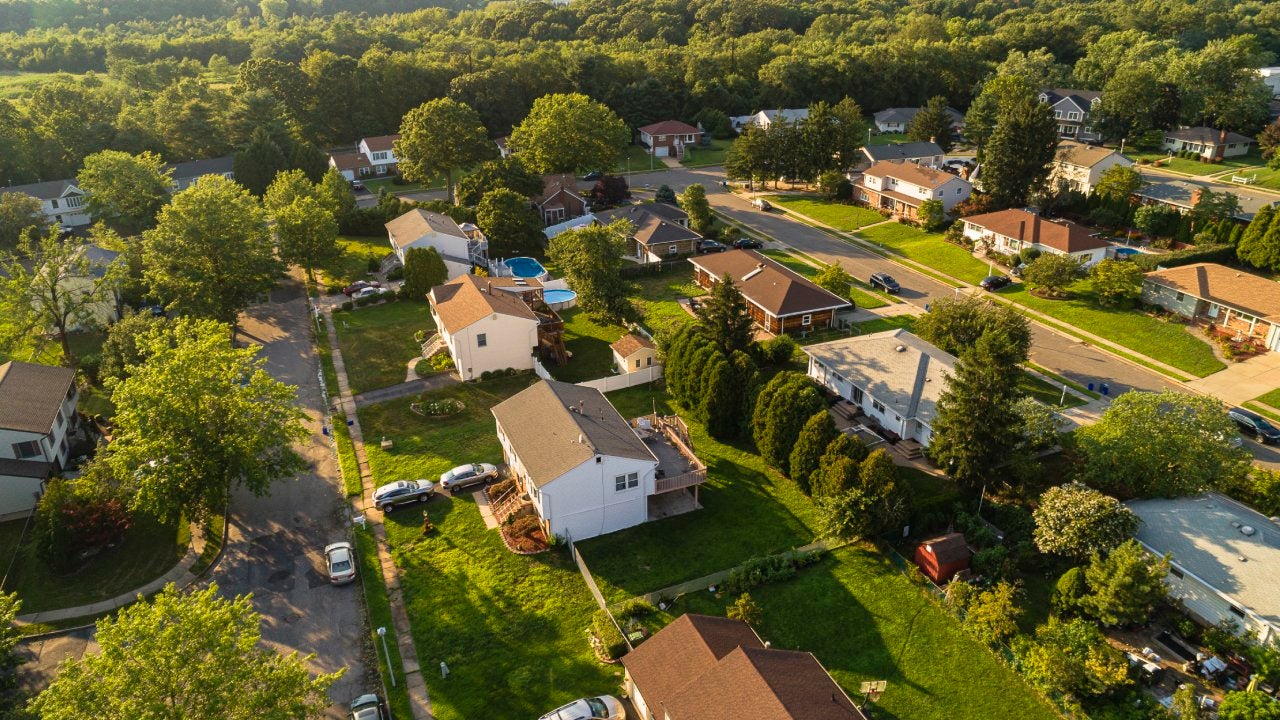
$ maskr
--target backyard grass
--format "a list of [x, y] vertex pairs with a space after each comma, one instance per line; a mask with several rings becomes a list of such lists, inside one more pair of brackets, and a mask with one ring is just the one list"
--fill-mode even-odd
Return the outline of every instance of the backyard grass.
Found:
[[[819, 272], [819, 268], [787, 251], [772, 249], [762, 250], [762, 252], [790, 269], [806, 277], [811, 279]], [[868, 309], [889, 306], [889, 302], [873, 292], [855, 278], [849, 290], [848, 296], [858, 308]]]
[[1022, 284], [1015, 284], [998, 291], [1002, 296], [1085, 331], [1107, 339], [1129, 349], [1198, 377], [1203, 377], [1224, 368], [1224, 364], [1217, 359], [1208, 343], [1186, 331], [1183, 325], [1158, 319], [1135, 310], [1100, 307], [1094, 300], [1089, 280], [1082, 280], [1072, 287], [1073, 298], [1069, 300], [1048, 300], [1032, 296]]
[[868, 144], [872, 146], [886, 145], [888, 144], [910, 142], [910, 138], [906, 134], [900, 133], [881, 133], [872, 135]]
[[16, 592], [23, 603], [23, 613], [29, 613], [90, 604], [128, 592], [164, 574], [184, 556], [190, 538], [186, 526], [178, 523], [162, 523], [147, 514], [137, 514], [134, 525], [116, 547], [99, 552], [77, 569], [65, 574], [58, 573], [37, 556], [29, 541], [31, 534], [21, 546], [16, 545], [26, 519], [0, 523], [0, 559], [5, 567], [13, 557], [13, 566], [3, 587], [5, 592]]
[[[814, 540], [815, 509], [794, 483], [765, 468], [762, 458], [744, 446], [729, 445], [712, 440], [701, 425], [686, 417], [696, 454], [708, 466], [708, 480], [699, 490], [701, 510], [645, 524], [576, 544], [607, 600], [620, 600], [732, 567], [749, 558], [805, 545]], [[673, 410], [665, 393], [646, 386], [610, 393], [609, 399], [624, 417], [630, 418], [656, 412], [669, 415]]]
[[420, 354], [420, 346], [413, 336], [417, 330], [430, 332], [434, 327], [427, 301], [400, 300], [357, 308], [350, 312], [342, 312], [333, 316], [348, 378], [353, 395], [405, 382], [408, 361]]
[[974, 257], [968, 250], [944, 240], [941, 234], [931, 233], [900, 223], [888, 223], [857, 232], [861, 238], [890, 249], [906, 257], [952, 277], [975, 284], [991, 274], [988, 264]]
[[1065, 392], [1065, 404], [1059, 404], [1064, 395], [1061, 385], [1052, 384], [1023, 370], [1020, 374], [1018, 380], [1018, 387], [1024, 394], [1037, 400], [1042, 403], [1051, 407], [1071, 408], [1083, 405], [1087, 402], [1071, 392]]
[[885, 218], [874, 210], [860, 206], [823, 200], [815, 197], [795, 196], [767, 196], [770, 202], [784, 209], [793, 211], [840, 231], [854, 232], [868, 225], [885, 222]]
[[369, 278], [369, 260], [380, 261], [392, 252], [386, 238], [349, 236], [339, 236], [338, 243], [341, 252], [329, 261], [316, 267], [317, 277], [323, 293], [326, 289], [335, 292], [357, 280]]
[[614, 324], [600, 324], [592, 320], [582, 310], [575, 308], [558, 312], [565, 324], [565, 347], [573, 356], [565, 365], [549, 364], [548, 369], [556, 379], [567, 382], [578, 382], [600, 378], [610, 375], [614, 365], [611, 344], [627, 332], [625, 328]]
[[679, 305], [678, 299], [702, 296], [706, 292], [693, 282], [693, 270], [691, 265], [681, 264], [674, 268], [655, 273], [642, 275], [631, 279], [633, 286], [632, 298], [639, 311], [645, 328], [655, 333], [692, 321], [693, 317]]
[[[424, 537], [421, 532], [422, 516], [416, 508], [387, 516], [388, 543], [401, 573], [402, 586], [416, 645], [436, 717], [446, 720], [482, 717], [533, 717], [578, 697], [614, 692], [621, 673], [594, 660], [584, 633], [595, 606], [572, 561], [562, 549], [535, 556], [518, 556], [505, 549], [497, 531], [486, 530], [469, 492], [452, 499], [440, 496], [424, 507], [437, 532]], [[531, 375], [472, 384], [461, 384], [425, 395], [432, 399], [450, 398], [462, 401], [466, 409], [457, 416], [428, 419], [408, 412], [409, 398], [360, 409], [361, 421], [367, 435], [392, 439], [396, 446], [389, 453], [374, 445], [369, 448], [371, 468], [378, 484], [402, 478], [433, 477], [462, 461], [501, 461], [501, 453], [489, 408], [529, 384]], [[434, 669], [446, 662], [451, 674], [444, 680]], [[366, 579], [376, 570], [363, 568]]]
[[692, 147], [686, 147], [686, 157], [680, 164], [686, 167], [701, 167], [721, 165], [725, 162], [725, 155], [732, 142], [731, 140], [712, 140], [711, 145], [707, 147], [698, 146]]

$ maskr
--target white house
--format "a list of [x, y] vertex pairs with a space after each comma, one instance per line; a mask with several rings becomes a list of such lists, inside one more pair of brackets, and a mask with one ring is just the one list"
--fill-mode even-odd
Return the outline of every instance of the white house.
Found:
[[1224, 131], [1206, 127], [1194, 127], [1167, 131], [1162, 148], [1172, 152], [1189, 151], [1207, 160], [1247, 155], [1255, 139], [1234, 132]]
[[502, 288], [517, 281], [513, 278], [487, 278], [464, 274], [432, 289], [428, 296], [432, 315], [442, 343], [446, 346], [462, 380], [473, 380], [485, 372], [508, 369], [531, 370], [534, 366], [535, 353], [539, 345], [540, 317], [520, 295]]
[[1061, 138], [1092, 142], [1100, 141], [1101, 137], [1092, 127], [1090, 117], [1101, 102], [1101, 93], [1097, 91], [1058, 88], [1042, 90], [1039, 96], [1039, 101], [1052, 107], [1057, 124], [1058, 133]]
[[86, 193], [77, 187], [74, 180], [55, 180], [24, 185], [0, 188], [0, 194], [9, 193], [20, 193], [32, 196], [39, 200], [47, 222], [65, 229], [86, 226], [92, 222], [92, 218], [88, 210]]
[[1133, 161], [1108, 148], [1088, 145], [1068, 140], [1061, 140], [1058, 145], [1048, 181], [1055, 184], [1060, 180], [1066, 182], [1070, 189], [1090, 195], [1103, 174], [1113, 166], [1133, 167]]
[[905, 330], [896, 329], [807, 346], [803, 349], [809, 357], [808, 376], [839, 396], [859, 406], [864, 414], [888, 431], [926, 447], [930, 445], [937, 404], [957, 359]]
[[77, 424], [75, 374], [72, 369], [11, 361], [0, 365], [0, 520], [27, 514], [34, 508], [47, 478], [60, 472], [67, 463], [70, 448], [68, 438]]
[[854, 198], [875, 208], [890, 210], [896, 215], [916, 219], [921, 204], [929, 200], [937, 200], [941, 202], [945, 213], [949, 213], [956, 204], [969, 198], [973, 188], [966, 180], [946, 172], [910, 162], [880, 161], [866, 169], [853, 186]]
[[639, 127], [638, 132], [641, 143], [648, 148], [649, 153], [659, 157], [684, 157], [686, 146], [696, 146], [702, 136], [702, 129], [674, 119]]
[[1263, 81], [1271, 91], [1272, 97], [1280, 97], [1280, 67], [1267, 67], [1258, 69], [1258, 74], [1262, 77]]
[[1072, 256], [1084, 267], [1089, 267], [1106, 258], [1107, 250], [1111, 245], [1108, 241], [1091, 233], [1085, 228], [1069, 221], [1057, 219], [1051, 220], [1021, 209], [1010, 209], [963, 218], [964, 236], [979, 244], [984, 244], [999, 252], [1016, 255], [1024, 248], [1033, 248], [1041, 252]]
[[398, 158], [394, 155], [393, 143], [400, 138], [399, 134], [363, 138], [359, 141], [354, 152], [334, 153], [329, 154], [329, 166], [338, 170], [345, 179], [352, 181], [371, 176], [376, 177], [396, 173]]
[[[890, 108], [874, 113], [873, 118], [877, 131], [883, 133], [904, 133], [921, 108], [917, 107], [901, 107], [899, 108]], [[964, 125], [964, 115], [957, 110], [948, 106], [945, 110], [952, 120], [952, 128], [957, 133], [962, 133]]]
[[657, 351], [656, 347], [650, 339], [636, 332], [627, 333], [610, 345], [614, 360], [615, 368], [622, 374], [640, 371], [658, 364]]
[[444, 261], [451, 278], [470, 273], [473, 266], [488, 267], [487, 239], [479, 229], [469, 223], [461, 226], [448, 216], [415, 208], [398, 217], [385, 225], [391, 246], [398, 259], [403, 263], [407, 250], [412, 247], [435, 248]]
[[1142, 521], [1136, 535], [1137, 540], [1152, 553], [1170, 556], [1170, 568], [1165, 580], [1172, 597], [1178, 599], [1191, 614], [1206, 624], [1215, 625], [1225, 621], [1233, 621], [1241, 632], [1254, 631], [1262, 643], [1276, 643], [1280, 619], [1280, 526], [1270, 518], [1223, 495], [1209, 493], [1200, 496], [1129, 501], [1127, 505]]
[[808, 108], [764, 110], [750, 115], [730, 117], [731, 123], [734, 130], [740, 132], [748, 126], [754, 125], [763, 129], [767, 129], [775, 122], [781, 121], [793, 125], [808, 119], [809, 112]]

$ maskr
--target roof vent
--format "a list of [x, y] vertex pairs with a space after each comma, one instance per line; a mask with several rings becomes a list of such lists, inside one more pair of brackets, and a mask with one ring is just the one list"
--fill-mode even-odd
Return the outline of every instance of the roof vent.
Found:
[[578, 439], [578, 443], [581, 444], [586, 444], [585, 442], [585, 438], [583, 434], [579, 434]]
[[1241, 555], [1239, 556], [1238, 557], [1238, 561], [1243, 563], [1247, 562], [1247, 558], [1245, 556]]
[[1243, 535], [1248, 536], [1252, 536], [1256, 533], [1256, 529], [1254, 527], [1247, 525], [1240, 527], [1240, 531]]
[[745, 282], [755, 276], [759, 274], [763, 271], [765, 266], [763, 263], [756, 265], [756, 268], [752, 270], [742, 277], [741, 282]]
[[1234, 520], [1230, 522], [1231, 526], [1238, 529], [1241, 528], [1241, 523], [1238, 521]]
[[899, 345], [895, 348], [896, 352], [902, 353], [901, 352], [906, 352], [906, 349], [904, 345]]

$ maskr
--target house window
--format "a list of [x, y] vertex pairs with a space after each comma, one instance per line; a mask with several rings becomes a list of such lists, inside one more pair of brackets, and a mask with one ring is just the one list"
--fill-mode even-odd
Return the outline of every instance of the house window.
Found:
[[625, 490], [627, 486], [627, 475], [620, 475], [615, 477], [615, 492], [620, 492]]
[[1231, 613], [1243, 619], [1246, 615], [1244, 611], [1240, 608], [1234, 605], [1229, 606]]
[[384, 151], [375, 152], [372, 156], [374, 160], [384, 160], [388, 158], [388, 152]]
[[1061, 111], [1057, 110], [1054, 114], [1056, 119], [1061, 119], [1063, 115]]
[[1176, 566], [1172, 565], [1170, 567], [1169, 573], [1175, 577], [1179, 578], [1183, 578], [1184, 574], [1182, 570]]
[[654, 357], [650, 356], [646, 358], [646, 366], [650, 366], [651, 367], [653, 363], [653, 358]]
[[958, 188], [960, 187], [956, 188], [956, 194], [958, 195], [962, 194], [962, 188]]
[[638, 487], [638, 473], [631, 473], [627, 475], [627, 488], [634, 488]]
[[694, 142], [695, 140], [695, 136], [691, 134], [686, 136], [686, 141], [689, 142]]
[[673, 243], [668, 245], [668, 250], [667, 255], [676, 255], [678, 252], [678, 248], [676, 244]]
[[666, 140], [666, 136], [664, 135], [660, 135], [655, 139], [659, 142], [665, 142]]
[[487, 347], [487, 335], [483, 333], [480, 334], [477, 334], [476, 339], [477, 343], [477, 347]]
[[1068, 120], [1075, 121], [1079, 121], [1082, 115], [1078, 112], [1068, 112]]
[[79, 196], [74, 196], [67, 198], [66, 204], [68, 208], [77, 208], [83, 206], [84, 202], [83, 198]]
[[882, 403], [877, 400], [872, 399], [872, 407], [875, 411], [880, 412], [884, 412], [886, 408]]
[[944, 194], [944, 191], [942, 190], [938, 190], [937, 193], [937, 197], [941, 198]]
[[812, 316], [809, 314], [804, 314], [801, 319], [801, 323], [804, 327], [812, 324]]
[[1177, 292], [1176, 295], [1176, 300], [1179, 301], [1183, 301], [1185, 296], [1183, 292]]
[[635, 361], [635, 366], [638, 370], [641, 366], [641, 361], [638, 357]]
[[18, 459], [24, 459], [34, 457], [41, 454], [41, 450], [39, 441], [34, 440], [22, 442], [12, 444], [14, 456]]
[[851, 386], [851, 398], [854, 403], [861, 405], [864, 397], [864, 392], [859, 386]]
[[50, 200], [51, 204], [52, 209], [58, 209], [59, 207], [59, 203], [58, 199], [52, 199]]

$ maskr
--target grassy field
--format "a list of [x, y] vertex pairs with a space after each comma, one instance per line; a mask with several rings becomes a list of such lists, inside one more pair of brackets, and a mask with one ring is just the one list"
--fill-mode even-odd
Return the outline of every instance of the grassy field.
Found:
[[108, 599], [132, 590], [164, 574], [184, 556], [190, 536], [185, 525], [162, 523], [149, 516], [140, 514], [135, 517], [135, 524], [116, 547], [100, 552], [76, 570], [60, 575], [38, 557], [30, 544], [16, 545], [26, 519], [0, 523], [0, 560], [6, 567], [16, 551], [17, 555], [3, 591], [17, 593], [23, 604], [22, 612], [27, 613], [84, 605]]
[[351, 389], [354, 394], [405, 382], [407, 362], [421, 352], [414, 335], [417, 330], [432, 331], [434, 327], [427, 302], [403, 300], [361, 307], [333, 316]]
[[[441, 497], [424, 506], [438, 532], [425, 537], [421, 533], [422, 516], [416, 508], [387, 517], [388, 543], [401, 571], [402, 585], [420, 660], [424, 669], [435, 715], [443, 720], [482, 717], [533, 717], [577, 697], [614, 692], [621, 673], [594, 660], [583, 632], [595, 607], [571, 559], [562, 550], [535, 556], [518, 556], [506, 550], [497, 532], [485, 529], [469, 493], [452, 499]], [[427, 419], [408, 412], [410, 398], [361, 409], [361, 422], [368, 436], [386, 436], [396, 444], [389, 453], [374, 445], [369, 448], [371, 469], [378, 484], [406, 477], [432, 477], [464, 460], [500, 462], [501, 454], [488, 408], [527, 385], [530, 376], [459, 385], [429, 394], [433, 398], [449, 397], [463, 401], [466, 410], [454, 417]], [[443, 660], [452, 671], [446, 681], [433, 670]]]
[[369, 278], [369, 260], [380, 261], [392, 252], [386, 238], [370, 237], [340, 236], [337, 242], [342, 252], [328, 263], [316, 268], [319, 282], [322, 288], [335, 288], [339, 290], [354, 281]]
[[660, 170], [666, 167], [660, 159], [652, 156], [642, 147], [638, 145], [628, 145], [614, 168], [609, 173], [614, 174], [622, 174], [653, 170]]
[[940, 233], [931, 233], [900, 223], [889, 223], [860, 231], [858, 235], [867, 240], [895, 251], [903, 256], [958, 279], [976, 284], [991, 273], [988, 264], [976, 258], [964, 248], [945, 241]]
[[712, 140], [711, 146], [705, 148], [701, 146], [686, 148], [686, 157], [680, 164], [686, 167], [701, 167], [721, 165], [725, 162], [725, 155], [732, 142], [731, 140]]
[[[865, 309], [889, 306], [890, 302], [855, 278], [848, 292], [848, 297], [854, 302], [856, 307]], [[819, 272], [819, 268], [791, 253], [781, 250], [769, 249], [762, 252], [795, 272], [811, 279]]]
[[585, 312], [575, 308], [558, 312], [565, 323], [565, 345], [573, 357], [566, 365], [551, 365], [547, 368], [555, 378], [567, 382], [579, 382], [609, 376], [613, 367], [613, 354], [609, 345], [626, 333], [626, 328], [611, 324], [602, 325], [589, 318]]
[[881, 133], [871, 136], [869, 145], [874, 146], [885, 145], [895, 143], [899, 143], [910, 142], [910, 138], [905, 133]]
[[1134, 310], [1099, 307], [1093, 299], [1089, 281], [1079, 281], [1072, 289], [1073, 298], [1069, 300], [1046, 300], [1031, 295], [1022, 284], [1015, 284], [998, 291], [1001, 295], [1056, 319], [1196, 376], [1203, 377], [1224, 368], [1207, 342], [1185, 330], [1183, 325], [1164, 321]]
[[1167, 151], [1136, 153], [1135, 158], [1153, 162], [1158, 160], [1162, 162], [1161, 168], [1194, 176], [1205, 176], [1239, 169], [1265, 165], [1265, 161], [1258, 152], [1252, 152], [1243, 156], [1228, 158], [1218, 163], [1201, 162], [1195, 159], [1186, 159], [1175, 156], [1170, 158]]
[[1061, 385], [1055, 385], [1027, 372], [1023, 371], [1019, 376], [1018, 387], [1025, 394], [1048, 406], [1068, 408], [1083, 405], [1087, 402], [1071, 392], [1065, 393], [1065, 404], [1059, 404], [1064, 396]]
[[[699, 489], [702, 510], [645, 524], [577, 544], [606, 598], [618, 600], [726, 569], [753, 557], [804, 545], [813, 540], [814, 507], [792, 482], [766, 469], [760, 457], [743, 446], [726, 445], [709, 438], [702, 426], [687, 418], [695, 451], [708, 468], [708, 481]], [[609, 394], [609, 399], [626, 418], [657, 411], [666, 415], [673, 411], [665, 393], [643, 386]]]
[[779, 207], [796, 212], [838, 230], [849, 232], [856, 231], [868, 225], [884, 222], [885, 218], [874, 210], [856, 205], [838, 203], [822, 200], [814, 197], [792, 196], [768, 196], [768, 200]]
[[7, 70], [0, 72], [0, 99], [13, 99], [29, 95], [41, 85], [58, 76], [58, 73], [28, 72]]
[[693, 282], [693, 270], [691, 265], [683, 264], [667, 270], [630, 279], [633, 284], [632, 298], [638, 308], [645, 327], [654, 333], [694, 320], [679, 304], [677, 299], [702, 296], [706, 292]]

